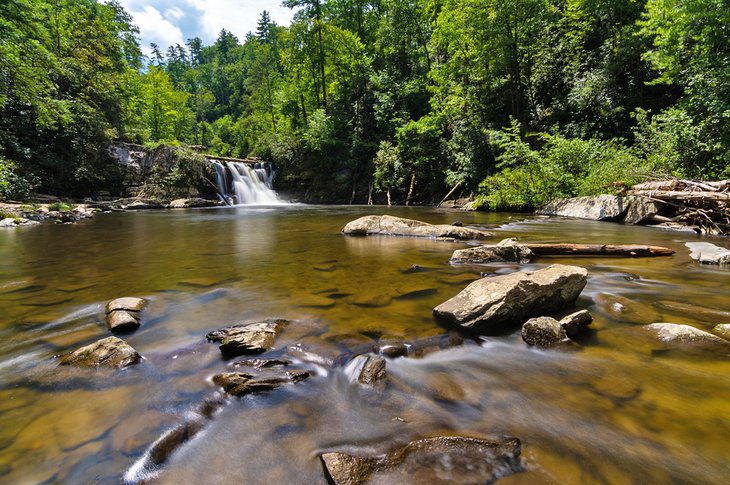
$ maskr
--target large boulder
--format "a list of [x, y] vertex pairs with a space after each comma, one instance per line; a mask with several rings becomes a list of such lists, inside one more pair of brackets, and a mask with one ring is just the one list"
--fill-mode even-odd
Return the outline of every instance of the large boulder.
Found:
[[730, 250], [715, 245], [707, 242], [689, 242], [684, 244], [691, 250], [690, 257], [701, 264], [730, 264]]
[[624, 220], [625, 223], [636, 224], [640, 224], [645, 222], [661, 211], [663, 204], [646, 197], [636, 196], [630, 196], [628, 208]]
[[347, 235], [383, 235], [463, 239], [461, 240], [482, 239], [492, 237], [492, 233], [462, 226], [444, 225], [434, 225], [415, 220], [401, 218], [388, 215], [369, 215], [350, 222], [341, 231]]
[[500, 478], [522, 471], [522, 465], [520, 459], [521, 445], [519, 440], [515, 438], [499, 441], [453, 436], [442, 436], [416, 440], [401, 448], [378, 456], [358, 455], [341, 452], [322, 453], [321, 458], [329, 481], [335, 485], [374, 484], [463, 484], [491, 483]]
[[469, 330], [485, 333], [503, 330], [507, 326], [521, 323], [531, 317], [543, 315], [558, 311], [573, 304], [587, 283], [587, 270], [581, 267], [562, 265], [552, 265], [534, 272], [518, 272], [506, 275], [480, 279], [472, 283], [454, 297], [436, 307], [433, 311], [436, 316], [450, 323], [459, 325]]
[[96, 367], [101, 366], [105, 367], [122, 368], [138, 363], [141, 359], [140, 354], [123, 340], [113, 336], [105, 338], [86, 346], [82, 347], [71, 353], [61, 357], [60, 361], [60, 365], [71, 365], [83, 367]]
[[646, 325], [642, 327], [664, 343], [697, 346], [702, 346], [730, 348], [730, 342], [722, 338], [689, 325], [662, 322]]
[[105, 308], [107, 325], [110, 330], [116, 332], [124, 332], [136, 329], [140, 324], [140, 311], [146, 306], [147, 302], [145, 299], [137, 297], [123, 297], [108, 302]]
[[533, 254], [530, 249], [517, 243], [515, 239], [506, 239], [495, 245], [483, 245], [475, 247], [458, 250], [454, 252], [450, 260], [451, 264], [481, 264], [499, 262], [507, 262], [528, 263], [532, 258]]
[[232, 356], [261, 353], [272, 347], [278, 334], [286, 323], [286, 320], [276, 319], [271, 319], [262, 322], [248, 323], [244, 323], [227, 327], [209, 333], [205, 336], [209, 341], [213, 341], [221, 343], [219, 347], [222, 353], [227, 356]]
[[609, 195], [599, 195], [555, 200], [546, 205], [539, 213], [545, 215], [559, 216], [602, 221], [607, 220], [618, 220], [626, 213], [630, 205], [628, 198], [624, 197]]

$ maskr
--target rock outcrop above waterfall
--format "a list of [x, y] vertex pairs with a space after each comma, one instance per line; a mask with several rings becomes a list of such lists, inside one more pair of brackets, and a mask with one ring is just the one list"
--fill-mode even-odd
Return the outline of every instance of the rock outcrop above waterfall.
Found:
[[269, 349], [273, 346], [277, 335], [288, 322], [281, 319], [271, 319], [262, 322], [244, 323], [227, 327], [209, 333], [205, 336], [209, 341], [220, 342], [219, 347], [222, 353], [227, 356], [232, 356], [261, 353]]
[[685, 244], [690, 250], [690, 257], [701, 264], [707, 264], [726, 265], [730, 264], [730, 250], [715, 245], [707, 242], [689, 242]]
[[329, 481], [337, 485], [348, 485], [372, 483], [439, 484], [463, 484], [492, 483], [500, 478], [522, 471], [522, 466], [520, 458], [521, 444], [517, 438], [494, 441], [475, 438], [454, 436], [438, 436], [411, 441], [404, 447], [374, 456], [367, 452], [356, 454], [340, 452], [322, 453], [321, 458]]
[[89, 345], [80, 348], [75, 351], [60, 358], [60, 365], [72, 365], [82, 367], [104, 367], [123, 368], [138, 363], [141, 359], [140, 354], [123, 340], [117, 337], [112, 336], [97, 341]]
[[527, 263], [532, 259], [533, 255], [532, 251], [526, 246], [518, 244], [515, 239], [506, 239], [495, 245], [484, 245], [455, 251], [449, 261], [453, 264], [480, 264], [492, 262], [508, 262]]
[[581, 267], [562, 265], [553, 265], [531, 273], [522, 271], [502, 276], [483, 278], [472, 283], [454, 297], [434, 308], [433, 313], [442, 320], [481, 333], [499, 332], [509, 325], [522, 323], [530, 317], [546, 315], [560, 310], [573, 304], [587, 283], [587, 270]]
[[482, 230], [460, 226], [446, 225], [433, 225], [425, 222], [386, 215], [369, 215], [350, 222], [342, 230], [343, 234], [355, 236], [376, 235], [405, 236], [416, 237], [448, 238], [466, 240], [485, 239], [493, 236], [493, 234]]
[[272, 371], [256, 375], [248, 373], [238, 372], [219, 374], [213, 377], [213, 382], [222, 388], [227, 393], [233, 396], [240, 397], [249, 394], [269, 391], [288, 384], [299, 382], [309, 377], [311, 374], [308, 370], [292, 369], [288, 369], [283, 371]]
[[110, 301], [106, 306], [106, 320], [108, 328], [112, 331], [117, 332], [123, 332], [136, 329], [140, 324], [140, 313], [147, 303], [145, 299], [137, 297], [124, 297]]

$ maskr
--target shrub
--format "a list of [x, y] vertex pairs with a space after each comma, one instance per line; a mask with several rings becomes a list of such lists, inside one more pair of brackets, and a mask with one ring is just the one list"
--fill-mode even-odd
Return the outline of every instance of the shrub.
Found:
[[48, 205], [48, 209], [51, 211], [68, 212], [72, 210], [73, 206], [67, 203], [61, 202], [54, 202]]
[[29, 175], [23, 176], [19, 174], [17, 168], [14, 163], [0, 157], [0, 200], [23, 200], [29, 197], [30, 193], [35, 189], [38, 183], [36, 178]]

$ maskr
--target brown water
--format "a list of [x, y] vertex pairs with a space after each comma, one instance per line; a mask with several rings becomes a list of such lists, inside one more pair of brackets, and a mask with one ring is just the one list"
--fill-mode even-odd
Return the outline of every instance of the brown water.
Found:
[[[420, 338], [443, 333], [430, 310], [485, 272], [507, 273], [519, 266], [453, 267], [447, 263], [452, 251], [464, 244], [405, 238], [347, 238], [338, 233], [347, 221], [372, 212], [373, 208], [291, 206], [273, 209], [249, 208], [107, 214], [70, 226], [45, 225], [0, 233], [0, 483], [119, 482], [152, 443], [216, 389], [209, 376], [230, 368], [214, 344], [204, 342], [204, 333], [238, 321], [276, 316], [295, 320], [278, 339], [274, 356], [296, 342], [322, 355], [336, 355], [386, 337]], [[325, 483], [317, 453], [354, 446], [380, 451], [418, 436], [445, 432], [487, 437], [519, 436], [528, 471], [503, 480], [507, 483], [727, 483], [730, 478], [730, 361], [727, 354], [668, 351], [635, 330], [638, 325], [661, 321], [691, 324], [708, 331], [716, 323], [730, 322], [730, 271], [693, 265], [683, 244], [696, 236], [615, 224], [401, 207], [387, 212], [437, 223], [500, 225], [496, 239], [513, 236], [532, 242], [646, 243], [675, 247], [677, 256], [655, 259], [546, 258], [523, 268], [532, 269], [554, 262], [579, 264], [589, 269], [590, 279], [577, 305], [594, 313], [594, 330], [572, 351], [530, 349], [521, 342], [519, 331], [415, 358], [388, 360], [389, 385], [380, 396], [351, 383], [345, 367], [321, 367], [310, 380], [269, 393], [231, 400], [198, 436], [177, 451], [155, 477], [160, 483]], [[139, 295], [151, 299], [141, 329], [124, 338], [146, 358], [143, 364], [118, 372], [59, 369], [53, 357], [109, 335], [103, 322], [103, 304], [114, 297]], [[416, 263], [423, 271], [407, 271]]]

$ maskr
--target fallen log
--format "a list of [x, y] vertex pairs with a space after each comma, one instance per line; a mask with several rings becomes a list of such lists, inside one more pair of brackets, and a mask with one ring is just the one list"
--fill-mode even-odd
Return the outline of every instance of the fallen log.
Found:
[[670, 256], [676, 252], [669, 248], [657, 246], [637, 245], [617, 245], [583, 244], [557, 243], [553, 244], [547, 243], [521, 243], [520, 245], [529, 248], [535, 255], [542, 256], [561, 255], [584, 256], [611, 256], [634, 257], [645, 257]]
[[730, 202], [730, 193], [721, 192], [699, 191], [692, 192], [686, 191], [643, 190], [633, 190], [629, 193], [632, 195], [643, 196], [654, 199], [673, 201], [690, 201], [713, 202]]

